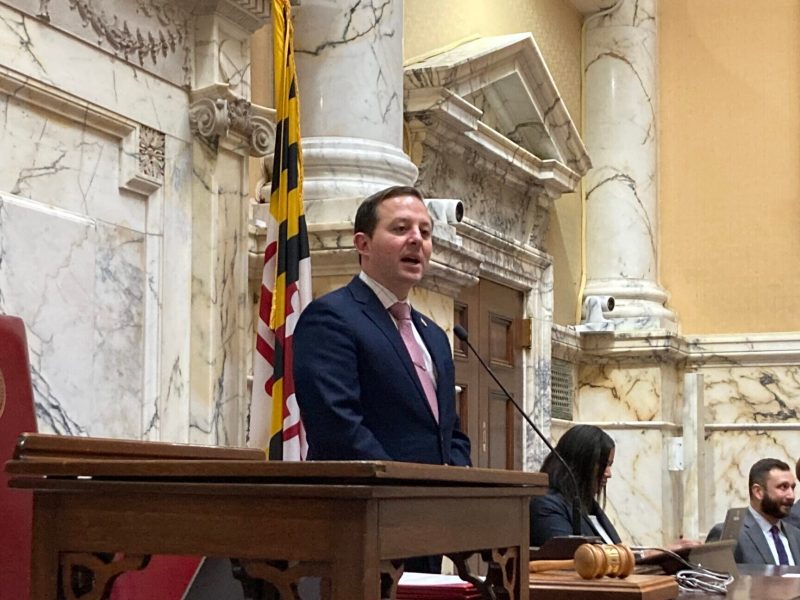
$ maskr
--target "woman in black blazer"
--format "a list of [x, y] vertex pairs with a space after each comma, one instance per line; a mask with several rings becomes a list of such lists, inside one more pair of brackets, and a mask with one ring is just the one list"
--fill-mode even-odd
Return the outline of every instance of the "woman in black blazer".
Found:
[[578, 486], [577, 491], [571, 477], [564, 466], [552, 452], [545, 459], [540, 470], [549, 475], [549, 489], [546, 495], [533, 498], [530, 505], [530, 542], [532, 546], [540, 546], [552, 537], [569, 535], [573, 534], [572, 507], [576, 497], [580, 505], [580, 525], [581, 535], [602, 537], [605, 543], [620, 543], [619, 535], [603, 511], [606, 481], [611, 477], [611, 468], [614, 462], [615, 444], [612, 438], [598, 427], [590, 425], [577, 425], [568, 430], [559, 440], [556, 450], [570, 466]]

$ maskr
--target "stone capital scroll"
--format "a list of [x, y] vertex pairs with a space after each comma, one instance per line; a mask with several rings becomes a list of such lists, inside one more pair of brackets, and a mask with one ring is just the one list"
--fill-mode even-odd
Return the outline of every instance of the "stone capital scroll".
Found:
[[238, 97], [228, 91], [225, 86], [213, 86], [213, 89], [199, 90], [192, 94], [195, 99], [190, 105], [189, 116], [192, 132], [201, 138], [207, 146], [216, 152], [221, 140], [235, 136], [242, 138], [249, 149], [249, 156], [261, 157], [273, 150], [275, 138], [274, 110], [253, 104], [244, 98]]

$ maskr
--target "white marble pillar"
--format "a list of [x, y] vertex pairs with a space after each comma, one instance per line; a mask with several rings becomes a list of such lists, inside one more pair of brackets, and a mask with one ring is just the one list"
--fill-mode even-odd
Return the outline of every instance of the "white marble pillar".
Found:
[[617, 320], [617, 330], [675, 329], [675, 315], [664, 306], [668, 296], [658, 283], [657, 109], [657, 45], [656, 0], [622, 0], [613, 9], [587, 17], [585, 29], [585, 65], [586, 116], [584, 138], [594, 166], [585, 179], [587, 204], [587, 282], [584, 295], [612, 295], [617, 302], [614, 312], [607, 315]]
[[295, 10], [295, 45], [300, 94], [302, 133], [305, 165], [304, 192], [309, 223], [334, 223], [342, 221], [343, 215], [353, 214], [360, 198], [390, 185], [412, 185], [417, 178], [417, 169], [402, 150], [403, 102], [403, 57], [402, 52], [403, 0], [364, 1], [360, 0], [304, 0]]

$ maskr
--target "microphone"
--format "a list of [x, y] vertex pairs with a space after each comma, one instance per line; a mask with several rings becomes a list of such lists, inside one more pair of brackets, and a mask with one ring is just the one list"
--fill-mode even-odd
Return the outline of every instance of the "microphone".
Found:
[[492, 370], [485, 362], [469, 341], [467, 331], [460, 325], [456, 324], [454, 327], [454, 333], [458, 339], [466, 343], [469, 348], [477, 358], [483, 368], [500, 388], [507, 398], [521, 415], [537, 435], [541, 439], [551, 452], [561, 463], [565, 468], [571, 479], [575, 492], [575, 496], [572, 503], [572, 523], [573, 535], [581, 536], [581, 510], [580, 499], [578, 495], [579, 487], [575, 476], [571, 468], [565, 460], [522, 408], [514, 399]]

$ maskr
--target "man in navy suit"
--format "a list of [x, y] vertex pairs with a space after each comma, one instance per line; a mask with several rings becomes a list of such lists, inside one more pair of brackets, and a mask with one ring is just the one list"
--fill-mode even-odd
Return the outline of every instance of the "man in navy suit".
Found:
[[785, 521], [794, 502], [795, 478], [787, 464], [779, 459], [768, 458], [757, 461], [751, 468], [749, 478], [750, 507], [743, 520], [734, 554], [737, 563], [760, 564], [781, 564], [796, 565], [800, 564], [800, 530]]
[[399, 329], [403, 317], [395, 317], [396, 303], [406, 303], [411, 288], [421, 280], [428, 266], [432, 249], [432, 221], [419, 191], [414, 188], [396, 186], [367, 197], [356, 213], [353, 242], [359, 254], [361, 273], [346, 286], [314, 301], [302, 312], [293, 335], [296, 394], [308, 440], [310, 460], [383, 460], [470, 466], [470, 441], [461, 431], [455, 408], [454, 366], [448, 338], [440, 327], [413, 309], [409, 310], [413, 326], [404, 333], [419, 344], [410, 351]]

